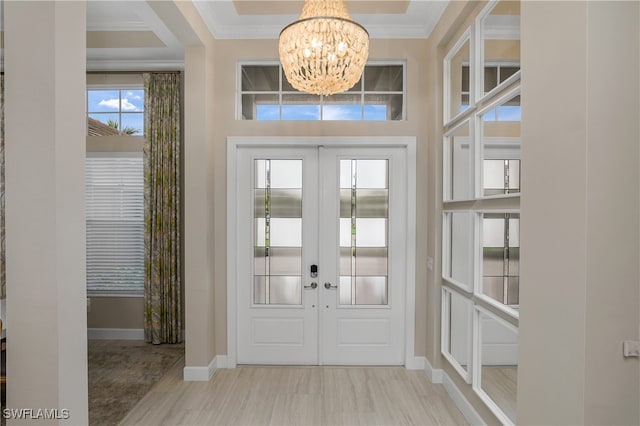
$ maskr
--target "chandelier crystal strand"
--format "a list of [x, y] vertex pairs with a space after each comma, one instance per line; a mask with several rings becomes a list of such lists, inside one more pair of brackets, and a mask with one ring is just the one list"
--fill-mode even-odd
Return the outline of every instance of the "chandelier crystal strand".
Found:
[[285, 27], [280, 33], [279, 46], [280, 59], [286, 78], [293, 87], [304, 92], [320, 95], [329, 95], [346, 91], [355, 85], [360, 78], [368, 57], [369, 35], [365, 28], [351, 19], [343, 0], [336, 1], [326, 0], [306, 0], [299, 20]]

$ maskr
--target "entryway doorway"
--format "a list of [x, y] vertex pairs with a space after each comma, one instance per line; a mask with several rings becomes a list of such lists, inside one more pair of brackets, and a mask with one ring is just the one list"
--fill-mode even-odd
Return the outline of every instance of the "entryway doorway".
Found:
[[414, 271], [406, 261], [415, 255], [408, 252], [409, 240], [415, 242], [415, 218], [412, 233], [409, 215], [409, 164], [407, 145], [350, 143], [336, 144], [322, 138], [300, 144], [279, 144], [259, 143], [236, 146], [234, 167], [235, 193], [232, 215], [235, 232], [235, 250], [229, 252], [229, 267], [233, 268], [235, 285], [229, 299], [229, 308], [233, 302], [235, 333], [235, 361], [239, 364], [307, 365], [405, 365], [408, 337], [413, 350], [413, 324], [407, 326], [408, 292], [414, 292]]

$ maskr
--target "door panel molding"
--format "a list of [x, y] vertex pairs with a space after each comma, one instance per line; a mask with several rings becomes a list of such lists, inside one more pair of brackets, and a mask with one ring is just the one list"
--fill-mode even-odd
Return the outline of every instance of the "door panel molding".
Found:
[[406, 185], [407, 199], [407, 215], [405, 223], [406, 247], [406, 260], [405, 264], [406, 274], [404, 325], [404, 363], [407, 368], [413, 368], [415, 356], [415, 310], [416, 250], [416, 137], [379, 136], [377, 137], [227, 137], [227, 144], [227, 343], [227, 368], [234, 368], [237, 364], [237, 287], [238, 273], [236, 261], [240, 249], [237, 238], [239, 225], [236, 215], [239, 190], [237, 171], [238, 151], [242, 148], [260, 148], [293, 147], [308, 148], [312, 147], [357, 148], [401, 147], [406, 149], [407, 167]]

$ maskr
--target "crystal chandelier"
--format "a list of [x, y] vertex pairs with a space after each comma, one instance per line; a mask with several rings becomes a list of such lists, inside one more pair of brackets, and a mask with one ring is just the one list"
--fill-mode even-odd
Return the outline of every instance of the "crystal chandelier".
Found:
[[355, 85], [360, 78], [368, 56], [369, 35], [366, 29], [351, 19], [343, 0], [305, 0], [302, 12], [298, 20], [288, 25], [281, 31], [279, 39], [279, 51], [280, 59], [286, 78], [293, 87], [304, 92], [320, 95], [329, 95], [346, 91]]

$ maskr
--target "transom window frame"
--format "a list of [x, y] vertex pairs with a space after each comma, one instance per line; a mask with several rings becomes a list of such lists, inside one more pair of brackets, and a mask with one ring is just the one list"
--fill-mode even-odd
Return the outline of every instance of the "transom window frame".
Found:
[[[243, 121], [296, 121], [283, 119], [282, 114], [283, 96], [288, 95], [299, 95], [304, 93], [296, 90], [292, 91], [282, 91], [284, 75], [282, 71], [282, 66], [278, 60], [242, 60], [237, 62], [236, 97], [236, 120]], [[375, 121], [379, 122], [400, 121], [405, 121], [407, 118], [407, 60], [370, 60], [366, 62], [364, 74], [368, 66], [383, 66], [387, 65], [398, 66], [402, 66], [402, 91], [367, 91], [363, 84], [360, 84], [360, 90], [350, 90], [336, 95], [348, 94], [352, 95], [356, 94], [360, 94], [361, 116], [359, 120], [332, 120], [323, 118], [323, 105], [332, 105], [323, 101], [327, 96], [319, 95], [320, 119], [306, 121]], [[366, 95], [402, 95], [402, 117], [398, 120], [365, 120], [364, 114], [365, 100]], [[242, 91], [242, 70], [244, 66], [279, 66], [279, 87], [277, 91]], [[266, 120], [244, 119], [242, 111], [243, 107], [242, 101], [243, 95], [259, 95], [277, 95], [280, 108], [278, 120]], [[317, 105], [309, 103], [305, 105]]]

